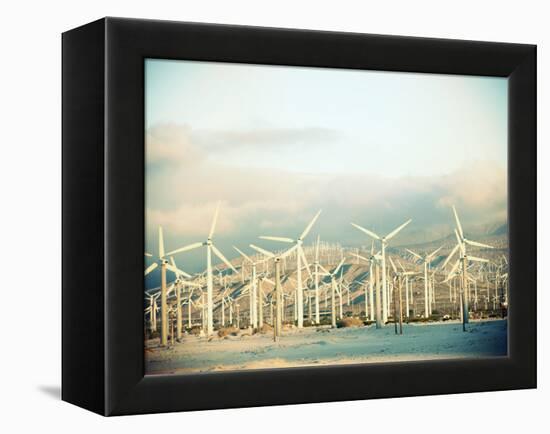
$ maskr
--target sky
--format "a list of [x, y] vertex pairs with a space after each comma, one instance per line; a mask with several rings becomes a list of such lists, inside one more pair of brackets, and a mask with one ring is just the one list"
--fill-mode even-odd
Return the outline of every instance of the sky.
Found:
[[[158, 225], [163, 225], [167, 250], [206, 238], [216, 205], [220, 201], [220, 215], [214, 241], [230, 259], [236, 256], [232, 244], [249, 253], [248, 244], [253, 243], [270, 248], [280, 247], [258, 239], [259, 234], [297, 237], [319, 209], [324, 210], [310, 235], [352, 246], [371, 243], [349, 223], [353, 222], [384, 234], [411, 217], [414, 221], [395, 239], [396, 244], [421, 242], [447, 235], [452, 229], [452, 203], [457, 207], [466, 229], [507, 221], [507, 80], [502, 78], [297, 67], [145, 59], [146, 186], [146, 248], [156, 253]], [[204, 252], [200, 250], [177, 256], [194, 273], [204, 268]]]

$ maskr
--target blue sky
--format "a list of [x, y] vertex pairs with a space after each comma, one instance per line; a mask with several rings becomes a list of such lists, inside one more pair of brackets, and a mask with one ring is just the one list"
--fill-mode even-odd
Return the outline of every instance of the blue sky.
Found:
[[[148, 59], [145, 64], [146, 145], [146, 246], [154, 248], [158, 224], [164, 226], [168, 249], [205, 238], [216, 203], [222, 201], [217, 237], [228, 256], [233, 258], [232, 243], [244, 248], [251, 242], [258, 243], [258, 235], [297, 235], [319, 208], [323, 213], [313, 232], [328, 240], [355, 245], [366, 243], [348, 223], [354, 221], [382, 233], [410, 217], [414, 221], [401, 236], [401, 242], [422, 241], [448, 233], [452, 226], [451, 204], [456, 204], [466, 227], [506, 220], [507, 120], [507, 79], [499, 78], [233, 64]], [[185, 256], [191, 267], [199, 268], [202, 252]]]
[[[146, 65], [146, 126], [150, 127], [162, 123], [184, 123], [199, 135], [217, 139], [216, 158], [223, 158], [225, 163], [243, 167], [262, 166], [302, 172], [368, 172], [389, 176], [442, 174], [457, 169], [470, 160], [490, 160], [506, 165], [507, 81], [503, 78], [497, 78], [327, 69], [159, 60], [147, 60]], [[233, 152], [243, 144], [233, 143], [221, 134], [233, 132], [236, 142], [241, 136], [235, 133], [248, 131], [269, 135], [280, 129], [306, 133], [310, 131], [320, 133], [309, 142], [303, 138], [294, 142], [289, 137], [285, 147], [283, 134], [279, 147], [251, 146], [246, 153]]]

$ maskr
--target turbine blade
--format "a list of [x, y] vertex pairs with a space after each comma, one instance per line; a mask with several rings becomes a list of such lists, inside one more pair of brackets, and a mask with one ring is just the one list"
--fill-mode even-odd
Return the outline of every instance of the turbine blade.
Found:
[[168, 264], [167, 263], [166, 268], [178, 276], [183, 276], [187, 278], [191, 278], [192, 276], [185, 272], [172, 265]]
[[306, 258], [305, 254], [303, 250], [300, 245], [298, 250], [301, 258], [304, 264], [310, 278], [312, 278], [312, 276], [310, 268]]
[[365, 233], [371, 237], [378, 240], [382, 240], [381, 239], [378, 235], [373, 232], [366, 229], [354, 223], [351, 223], [351, 225], [355, 227], [361, 231]]
[[155, 269], [157, 268], [158, 264], [159, 263], [155, 262], [145, 269], [144, 277], [150, 273]]
[[169, 256], [186, 251], [192, 250], [200, 247], [204, 245], [204, 243], [202, 242], [197, 242], [172, 251], [167, 253], [166, 255]]
[[319, 268], [326, 274], [324, 275], [331, 275], [331, 274], [326, 268], [319, 264]]
[[420, 255], [416, 253], [411, 250], [407, 249], [404, 249], [408, 252], [417, 258], [421, 260], [423, 260], [423, 259]]
[[446, 268], [445, 267], [452, 257], [456, 252], [460, 246], [458, 243], [452, 250], [450, 254], [448, 255], [446, 259], [442, 265], [442, 268]]
[[163, 258], [165, 256], [164, 245], [163, 234], [163, 230], [161, 226], [160, 225], [158, 229], [158, 233], [159, 253], [159, 258]]
[[297, 244], [295, 244], [295, 245], [279, 256], [281, 257], [279, 258], [283, 258], [290, 255], [293, 251], [297, 249], [299, 245]]
[[457, 212], [455, 206], [453, 205], [452, 207], [456, 223], [459, 234], [462, 240], [464, 237], [463, 231]]
[[147, 257], [152, 257], [153, 255], [147, 252], [146, 252], [143, 254]]
[[346, 258], [342, 258], [342, 259], [332, 274], [332, 275], [336, 275], [338, 272], [340, 268], [344, 263]]
[[360, 255], [355, 253], [351, 253], [351, 255], [352, 255], [367, 262], [369, 262], [369, 259], [366, 258]]
[[303, 240], [307, 235], [310, 231], [314, 224], [318, 218], [322, 211], [323, 210], [319, 210], [318, 212], [311, 221], [302, 233], [299, 238], [299, 239]]
[[454, 231], [459, 247], [463, 256], [465, 253], [465, 248], [462, 239], [459, 234], [457, 230], [456, 228]]
[[402, 271], [406, 274], [407, 273], [401, 262], [397, 259], [396, 260], [397, 262]]
[[470, 245], [478, 247], [487, 248], [494, 248], [494, 247], [489, 245], [473, 241], [466, 239], [464, 239], [464, 242]]
[[272, 258], [276, 256], [273, 253], [252, 244], [249, 245], [249, 246], [260, 253], [261, 253], [264, 255]]
[[220, 202], [218, 202], [216, 208], [213, 220], [211, 226], [210, 231], [208, 237], [210, 239], [212, 238], [214, 234], [219, 212]]
[[260, 240], [261, 239], [284, 242], [289, 243], [293, 243], [296, 241], [292, 239], [285, 237], [267, 236], [259, 236]]
[[388, 256], [388, 258], [390, 262], [392, 268], [395, 274], [399, 274], [397, 272], [397, 269], [391, 257], [392, 256]]
[[460, 260], [457, 260], [451, 269], [451, 272], [450, 270], [449, 275], [451, 275], [455, 273], [457, 269], [460, 264]]
[[479, 262], [483, 262], [485, 263], [490, 262], [487, 259], [471, 256], [468, 256], [467, 258], [472, 261]]
[[253, 263], [252, 259], [249, 257], [243, 252], [235, 246], [232, 247], [242, 256], [251, 263]]
[[213, 251], [220, 260], [221, 260], [230, 268], [236, 273], [237, 273], [237, 271], [234, 267], [217, 248], [213, 243], [211, 246], [211, 247]]
[[392, 238], [412, 221], [412, 219], [410, 219], [404, 223], [400, 226], [395, 229], [391, 232], [385, 237], [386, 240], [390, 240]]
[[431, 260], [432, 257], [440, 251], [443, 247], [444, 246], [442, 246], [438, 248], [431, 253], [427, 256], [427, 260]]

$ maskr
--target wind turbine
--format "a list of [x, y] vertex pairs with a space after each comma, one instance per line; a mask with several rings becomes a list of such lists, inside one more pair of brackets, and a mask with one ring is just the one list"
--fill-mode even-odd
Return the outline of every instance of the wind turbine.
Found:
[[260, 236], [261, 239], [291, 243], [297, 246], [296, 252], [297, 268], [297, 286], [296, 290], [297, 310], [297, 324], [298, 328], [303, 328], [303, 318], [304, 314], [303, 305], [302, 269], [302, 260], [311, 278], [311, 273], [302, 246], [303, 240], [308, 234], [321, 213], [321, 209], [306, 227], [299, 237], [295, 239], [285, 237], [269, 236]]
[[147, 294], [149, 301], [149, 305], [146, 311], [148, 310], [150, 315], [150, 331], [152, 332], [156, 331], [157, 327], [156, 318], [156, 313], [158, 309], [157, 302], [156, 303], [157, 298], [161, 295], [160, 291], [155, 294]]
[[[168, 263], [165, 252], [162, 227], [159, 226], [158, 231], [158, 256], [152, 264], [145, 269], [144, 276], [148, 275], [160, 265], [161, 269], [161, 326], [161, 346], [166, 346], [168, 343], [168, 311], [167, 298], [166, 275], [166, 270], [168, 269], [176, 274], [179, 272], [183, 273], [175, 267]], [[145, 257], [153, 257], [152, 254], [145, 252]]]
[[402, 264], [397, 258], [396, 260], [402, 272], [402, 276], [404, 276], [405, 280], [406, 303], [406, 317], [409, 318], [410, 314], [409, 315], [410, 307], [410, 303], [412, 303], [412, 297], [409, 297], [409, 291], [412, 296], [412, 291], [410, 291], [409, 284], [409, 278], [410, 276], [414, 276], [420, 274], [419, 272], [409, 271], [406, 270]]
[[344, 263], [346, 258], [342, 258], [342, 259], [338, 265], [333, 271], [332, 273], [328, 271], [322, 266], [320, 266], [322, 270], [326, 273], [326, 275], [330, 276], [331, 282], [331, 322], [332, 328], [336, 328], [336, 308], [335, 304], [336, 302], [335, 298], [336, 292], [336, 276], [338, 272]]
[[[410, 271], [409, 272], [405, 271], [403, 267], [399, 261], [398, 262], [402, 271], [398, 271], [391, 257], [389, 257], [390, 263], [396, 277], [398, 286], [397, 290], [394, 294], [394, 312], [399, 314], [394, 315], [395, 329], [397, 335], [397, 321], [399, 318], [399, 334], [403, 334], [402, 317], [402, 282], [404, 279], [408, 279], [408, 276], [412, 276], [420, 273]], [[406, 287], [406, 291], [408, 291], [408, 284]], [[408, 309], [408, 301], [407, 302], [407, 311]], [[406, 299], [408, 300], [408, 294]], [[408, 317], [408, 311], [407, 314]]]
[[250, 263], [252, 268], [251, 279], [252, 285], [250, 289], [250, 311], [253, 329], [258, 327], [258, 300], [257, 277], [257, 265], [265, 261], [265, 260], [256, 261], [251, 258], [242, 251], [235, 246], [232, 247], [243, 257], [243, 261], [246, 261]]
[[[372, 242], [370, 255], [368, 257], [360, 256], [362, 255], [352, 253], [357, 259], [361, 259], [369, 264], [369, 274], [368, 295], [368, 299], [370, 306], [370, 313], [369, 318], [372, 322], [375, 316], [374, 311], [374, 282], [373, 265], [375, 265], [375, 260], [380, 259], [379, 252], [374, 255], [374, 241]], [[365, 313], [367, 316], [367, 289], [365, 289]], [[367, 288], [366, 284], [364, 288]]]
[[458, 215], [454, 206], [452, 206], [456, 224], [455, 235], [457, 239], [457, 244], [453, 249], [441, 267], [444, 268], [452, 257], [457, 251], [460, 251], [460, 256], [452, 268], [446, 280], [449, 280], [454, 275], [460, 264], [462, 268], [462, 291], [461, 296], [462, 300], [463, 322], [463, 331], [466, 331], [466, 325], [469, 321], [468, 316], [468, 304], [467, 283], [467, 277], [468, 261], [483, 262], [490, 262], [485, 259], [467, 255], [466, 248], [467, 245], [485, 248], [494, 248], [491, 246], [470, 240], [465, 237]]
[[320, 323], [319, 290], [319, 275], [320, 265], [319, 256], [320, 238], [318, 235], [315, 247], [314, 269], [314, 273], [315, 299], [315, 323], [318, 324]]
[[420, 255], [409, 249], [404, 249], [408, 252], [423, 262], [424, 270], [424, 293], [425, 301], [424, 299], [425, 309], [424, 314], [426, 319], [431, 315], [431, 298], [429, 292], [428, 285], [428, 268], [435, 255], [443, 248], [443, 245], [432, 252], [423, 256]]
[[274, 334], [274, 341], [278, 343], [282, 332], [282, 313], [283, 293], [281, 281], [281, 260], [288, 256], [295, 250], [299, 249], [300, 245], [296, 243], [293, 247], [281, 253], [276, 254], [252, 244], [250, 244], [250, 247], [262, 254], [274, 260], [275, 266], [275, 282], [276, 304], [275, 324], [273, 328]]
[[387, 275], [386, 266], [385, 251], [388, 244], [390, 240], [406, 226], [413, 220], [411, 218], [404, 223], [385, 236], [380, 236], [372, 231], [365, 229], [365, 228], [354, 223], [351, 223], [352, 225], [372, 238], [381, 242], [381, 252], [382, 274], [382, 305], [383, 323], [387, 322], [388, 312], [388, 305], [387, 288], [386, 273]]
[[181, 293], [184, 287], [184, 286], [201, 287], [201, 285], [197, 283], [185, 280], [185, 278], [189, 278], [193, 277], [178, 268], [173, 257], [170, 257], [171, 262], [171, 266], [175, 269], [176, 279], [168, 290], [168, 294], [174, 289], [176, 296], [176, 336], [178, 343], [181, 339], [183, 330], [183, 319]]
[[206, 332], [209, 337], [213, 334], [213, 282], [212, 259], [212, 252], [223, 262], [237, 274], [236, 270], [233, 266], [213, 243], [213, 238], [218, 217], [220, 204], [218, 203], [207, 239], [206, 241], [194, 243], [169, 252], [168, 255], [172, 255], [179, 253], [196, 249], [205, 246], [207, 255], [206, 261], [207, 281], [207, 323]]

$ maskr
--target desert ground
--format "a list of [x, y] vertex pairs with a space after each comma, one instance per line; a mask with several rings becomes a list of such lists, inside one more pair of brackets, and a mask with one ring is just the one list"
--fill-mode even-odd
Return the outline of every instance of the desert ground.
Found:
[[462, 332], [462, 324], [457, 321], [426, 323], [404, 324], [403, 335], [396, 335], [392, 324], [377, 330], [374, 325], [362, 327], [332, 329], [328, 327], [286, 328], [278, 344], [273, 341], [272, 333], [260, 333], [252, 334], [247, 330], [240, 330], [236, 335], [203, 337], [186, 334], [180, 342], [166, 348], [160, 348], [158, 339], [147, 340], [145, 350], [146, 373], [150, 375], [167, 374], [188, 374], [235, 370], [284, 368], [293, 367], [345, 364], [372, 363], [442, 359], [497, 357], [507, 355], [507, 320], [471, 321], [466, 332]]

